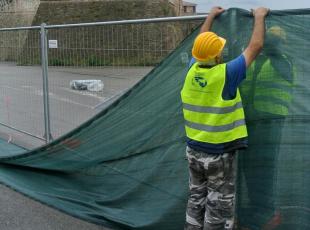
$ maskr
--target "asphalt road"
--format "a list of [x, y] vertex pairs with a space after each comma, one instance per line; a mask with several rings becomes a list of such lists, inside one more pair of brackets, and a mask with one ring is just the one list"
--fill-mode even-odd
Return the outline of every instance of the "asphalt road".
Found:
[[[54, 139], [66, 133], [92, 117], [102, 109], [106, 103], [113, 101], [118, 96], [130, 88], [151, 70], [151, 67], [126, 67], [118, 68], [114, 67], [96, 68], [65, 68], [49, 67], [49, 94], [51, 134]], [[14, 63], [0, 63], [0, 123], [13, 127], [31, 134], [42, 139], [45, 133], [44, 128], [44, 118], [42, 70], [39, 66], [35, 67], [16, 66]], [[95, 92], [76, 90], [70, 89], [70, 80], [88, 80], [91, 79], [103, 80], [104, 87], [101, 92]], [[42, 144], [42, 141], [32, 140], [18, 132], [10, 131], [0, 125], [0, 133], [7, 134], [6, 138], [16, 142], [26, 147], [31, 148]]]
[[[95, 69], [69, 68], [49, 68], [50, 108], [52, 132], [53, 137], [57, 137], [71, 130], [97, 113], [109, 103], [137, 82], [153, 68], [134, 68], [130, 67], [124, 68], [114, 68]], [[41, 67], [25, 67], [17, 66], [13, 63], [1, 63], [0, 68], [0, 122], [40, 137], [44, 136], [42, 85]], [[0, 230], [96, 230], [107, 229], [72, 217], [34, 201], [0, 184]], [[40, 140], [9, 129], [0, 124], [0, 137], [7, 141], [12, 141], [27, 148], [33, 148], [44, 143]], [[104, 88], [102, 92], [78, 91], [70, 89], [69, 85], [70, 81], [76, 79], [97, 79], [102, 80], [104, 84]]]
[[62, 213], [56, 210], [32, 200], [2, 185], [0, 185], [0, 229], [3, 230], [109, 230], [107, 228], [86, 222]]

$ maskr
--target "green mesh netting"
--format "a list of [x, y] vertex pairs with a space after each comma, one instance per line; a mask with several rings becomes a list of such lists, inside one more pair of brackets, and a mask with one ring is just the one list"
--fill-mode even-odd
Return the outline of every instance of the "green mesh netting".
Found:
[[[187, 162], [185, 158], [185, 138], [180, 93], [187, 70], [186, 55], [190, 55], [191, 46], [198, 31], [191, 35], [166, 59], [123, 97], [103, 112], [67, 135], [46, 146], [21, 155], [1, 157], [0, 172], [0, 181], [5, 184], [37, 200], [77, 217], [116, 229], [182, 229], [184, 224], [188, 179]], [[250, 147], [239, 155], [238, 200], [237, 205], [238, 225], [253, 229], [310, 229], [310, 179], [309, 174], [310, 162], [309, 146], [310, 78], [309, 49], [310, 27], [310, 10], [272, 11], [266, 22], [268, 28], [279, 25], [285, 32], [286, 38], [280, 42], [269, 38], [269, 44], [249, 70], [248, 76], [241, 88], [247, 119]], [[228, 40], [224, 55], [225, 61], [235, 57], [247, 46], [252, 30], [253, 19], [248, 11], [237, 9], [230, 9], [214, 22], [214, 30]], [[274, 113], [272, 108], [282, 103], [282, 108], [289, 108], [286, 112]], [[270, 52], [277, 46], [282, 54]], [[264, 101], [270, 105], [256, 106]]]

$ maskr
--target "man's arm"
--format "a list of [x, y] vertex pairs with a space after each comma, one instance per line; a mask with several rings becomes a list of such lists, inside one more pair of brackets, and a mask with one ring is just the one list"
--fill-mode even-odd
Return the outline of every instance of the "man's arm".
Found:
[[254, 19], [254, 27], [251, 39], [248, 46], [247, 47], [243, 53], [243, 54], [245, 58], [247, 68], [254, 60], [258, 54], [259, 54], [263, 47], [264, 42], [265, 30], [265, 18], [269, 11], [269, 9], [262, 7], [260, 7], [253, 11]]
[[216, 17], [225, 11], [226, 10], [221, 7], [213, 7], [208, 15], [205, 20], [200, 30], [200, 33], [207, 32], [211, 30], [212, 24], [215, 17]]

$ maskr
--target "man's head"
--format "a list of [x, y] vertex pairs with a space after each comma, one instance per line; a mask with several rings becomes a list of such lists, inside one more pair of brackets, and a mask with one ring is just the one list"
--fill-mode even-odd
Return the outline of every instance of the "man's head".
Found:
[[227, 41], [223, 38], [219, 37], [219, 36], [212, 32], [205, 32], [198, 35], [195, 40], [194, 43], [192, 50], [192, 54], [196, 61], [201, 63], [204, 64], [217, 64], [219, 63], [221, 59], [221, 55], [226, 42]]
[[268, 55], [277, 55], [282, 53], [283, 51], [283, 46], [286, 42], [287, 38], [286, 32], [279, 26], [273, 26], [269, 28], [266, 33], [266, 37], [264, 47], [264, 52]]

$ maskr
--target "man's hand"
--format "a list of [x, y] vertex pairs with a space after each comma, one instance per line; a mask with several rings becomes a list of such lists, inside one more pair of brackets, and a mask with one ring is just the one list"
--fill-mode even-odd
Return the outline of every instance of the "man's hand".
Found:
[[269, 9], [264, 7], [260, 7], [252, 11], [254, 17], [266, 17], [268, 14], [269, 13]]
[[211, 30], [209, 29], [211, 29], [214, 18], [216, 17], [225, 11], [226, 10], [221, 7], [217, 6], [218, 7], [213, 7], [207, 17], [201, 28], [200, 33], [206, 32]]
[[210, 16], [216, 17], [225, 11], [226, 10], [219, 6], [215, 6], [217, 7], [213, 7], [210, 12], [209, 15]]

